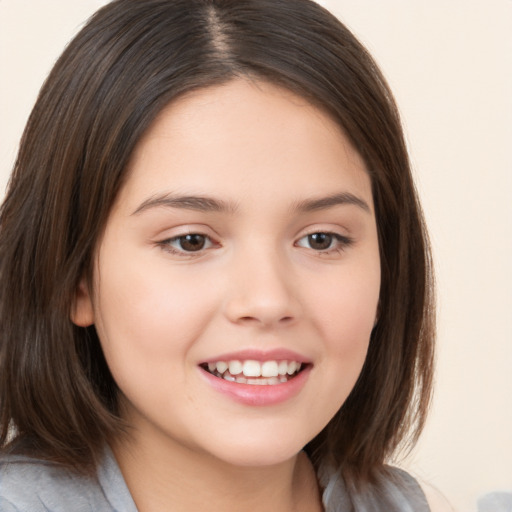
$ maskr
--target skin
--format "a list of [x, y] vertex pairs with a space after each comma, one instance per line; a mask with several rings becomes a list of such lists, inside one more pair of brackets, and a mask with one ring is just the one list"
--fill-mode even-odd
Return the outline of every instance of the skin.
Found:
[[[270, 84], [239, 79], [218, 87], [205, 89], [182, 97], [165, 109], [137, 146], [128, 171], [128, 177], [112, 209], [97, 251], [92, 290], [82, 281], [72, 318], [77, 325], [95, 324], [109, 367], [120, 389], [122, 415], [132, 427], [129, 436], [118, 440], [112, 447], [140, 512], [167, 510], [171, 502], [175, 511], [200, 510], [207, 502], [209, 510], [321, 511], [320, 495], [312, 466], [301, 450], [325, 426], [347, 398], [361, 371], [376, 315], [380, 285], [379, 251], [370, 180], [363, 162], [338, 125], [329, 116], [292, 93]], [[255, 406], [238, 402], [212, 388], [198, 364], [243, 349], [262, 351], [277, 349], [293, 350], [309, 362], [309, 373], [299, 392], [281, 403]], [[222, 210], [193, 206], [164, 204], [169, 196], [210, 197], [223, 204]], [[185, 234], [203, 234], [204, 248], [197, 251], [183, 250]], [[307, 236], [316, 233], [334, 233], [326, 250]], [[337, 201], [316, 201], [337, 195]]]

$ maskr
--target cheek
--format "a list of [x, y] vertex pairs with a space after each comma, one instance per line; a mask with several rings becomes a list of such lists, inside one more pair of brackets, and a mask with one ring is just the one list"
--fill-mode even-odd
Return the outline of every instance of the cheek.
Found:
[[[204, 284], [204, 290], [198, 289], [201, 285], [201, 281], [187, 279], [182, 276], [171, 274], [166, 266], [149, 265], [132, 260], [116, 265], [106, 261], [102, 262], [102, 274], [96, 285], [95, 310], [95, 324], [108, 362], [113, 373], [116, 368], [127, 373], [150, 367], [150, 365], [176, 364], [181, 361], [202, 330], [204, 324], [214, 314], [215, 305], [211, 290]], [[148, 362], [146, 366], [138, 363]]]
[[368, 268], [352, 270], [338, 279], [331, 279], [322, 290], [318, 290], [311, 302], [317, 313], [313, 315], [317, 320], [317, 328], [322, 330], [326, 339], [332, 345], [331, 349], [338, 350], [342, 353], [347, 350], [357, 349], [362, 340], [368, 342], [376, 318], [380, 288], [380, 268]]
[[342, 405], [350, 393], [358, 378], [366, 358], [371, 333], [374, 326], [380, 290], [380, 272], [378, 268], [367, 267], [359, 272], [355, 270], [335, 281], [342, 284], [325, 286], [322, 293], [316, 293], [310, 306], [314, 308], [315, 327], [324, 343], [324, 349], [320, 359], [318, 377], [324, 379], [324, 389], [328, 390], [326, 395], [330, 405], [330, 413], [334, 414]]
[[124, 272], [119, 268], [110, 272], [109, 277], [100, 283], [96, 305], [96, 327], [109, 369], [123, 396], [127, 399], [122, 403], [131, 405], [124, 413], [129, 416], [133, 409], [147, 413], [148, 418], [152, 416], [151, 411], [166, 411], [184, 406], [190, 400], [187, 394], [190, 373], [186, 369], [194, 364], [190, 357], [191, 349], [202, 331], [202, 325], [214, 307], [202, 302], [203, 318], [196, 313], [200, 307], [197, 290], [175, 280], [173, 284], [159, 272], [152, 276], [152, 272], [134, 273]]

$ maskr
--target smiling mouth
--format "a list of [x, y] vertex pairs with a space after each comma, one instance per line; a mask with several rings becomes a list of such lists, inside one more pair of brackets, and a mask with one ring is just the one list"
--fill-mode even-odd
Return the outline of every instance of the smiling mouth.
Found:
[[285, 383], [297, 376], [307, 365], [297, 361], [275, 360], [261, 362], [254, 360], [232, 360], [230, 361], [220, 361], [205, 363], [200, 365], [204, 370], [213, 375], [224, 380], [241, 384], [258, 385], [277, 385]]

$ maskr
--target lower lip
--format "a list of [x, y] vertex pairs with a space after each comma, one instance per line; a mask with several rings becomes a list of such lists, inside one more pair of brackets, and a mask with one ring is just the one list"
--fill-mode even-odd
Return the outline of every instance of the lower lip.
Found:
[[278, 404], [286, 401], [297, 395], [304, 386], [309, 375], [311, 368], [309, 365], [295, 376], [286, 382], [272, 385], [257, 385], [243, 384], [230, 381], [214, 376], [202, 368], [199, 369], [203, 375], [211, 386], [217, 391], [228, 396], [235, 401], [245, 405], [256, 406], [266, 406]]

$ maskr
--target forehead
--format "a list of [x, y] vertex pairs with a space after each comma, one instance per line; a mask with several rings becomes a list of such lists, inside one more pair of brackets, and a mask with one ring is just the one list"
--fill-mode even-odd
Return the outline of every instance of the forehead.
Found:
[[311, 195], [332, 193], [333, 188], [352, 188], [371, 202], [371, 190], [369, 178], [362, 158], [353, 147], [339, 125], [327, 114], [292, 92], [272, 84], [238, 79], [225, 84], [189, 93], [168, 105], [160, 114], [136, 147], [129, 166], [127, 181], [121, 192], [121, 199], [126, 200], [161, 193], [163, 187], [182, 193], [199, 190], [237, 200], [256, 195], [261, 199], [270, 196], [284, 200], [295, 191], [301, 194], [309, 190]]

